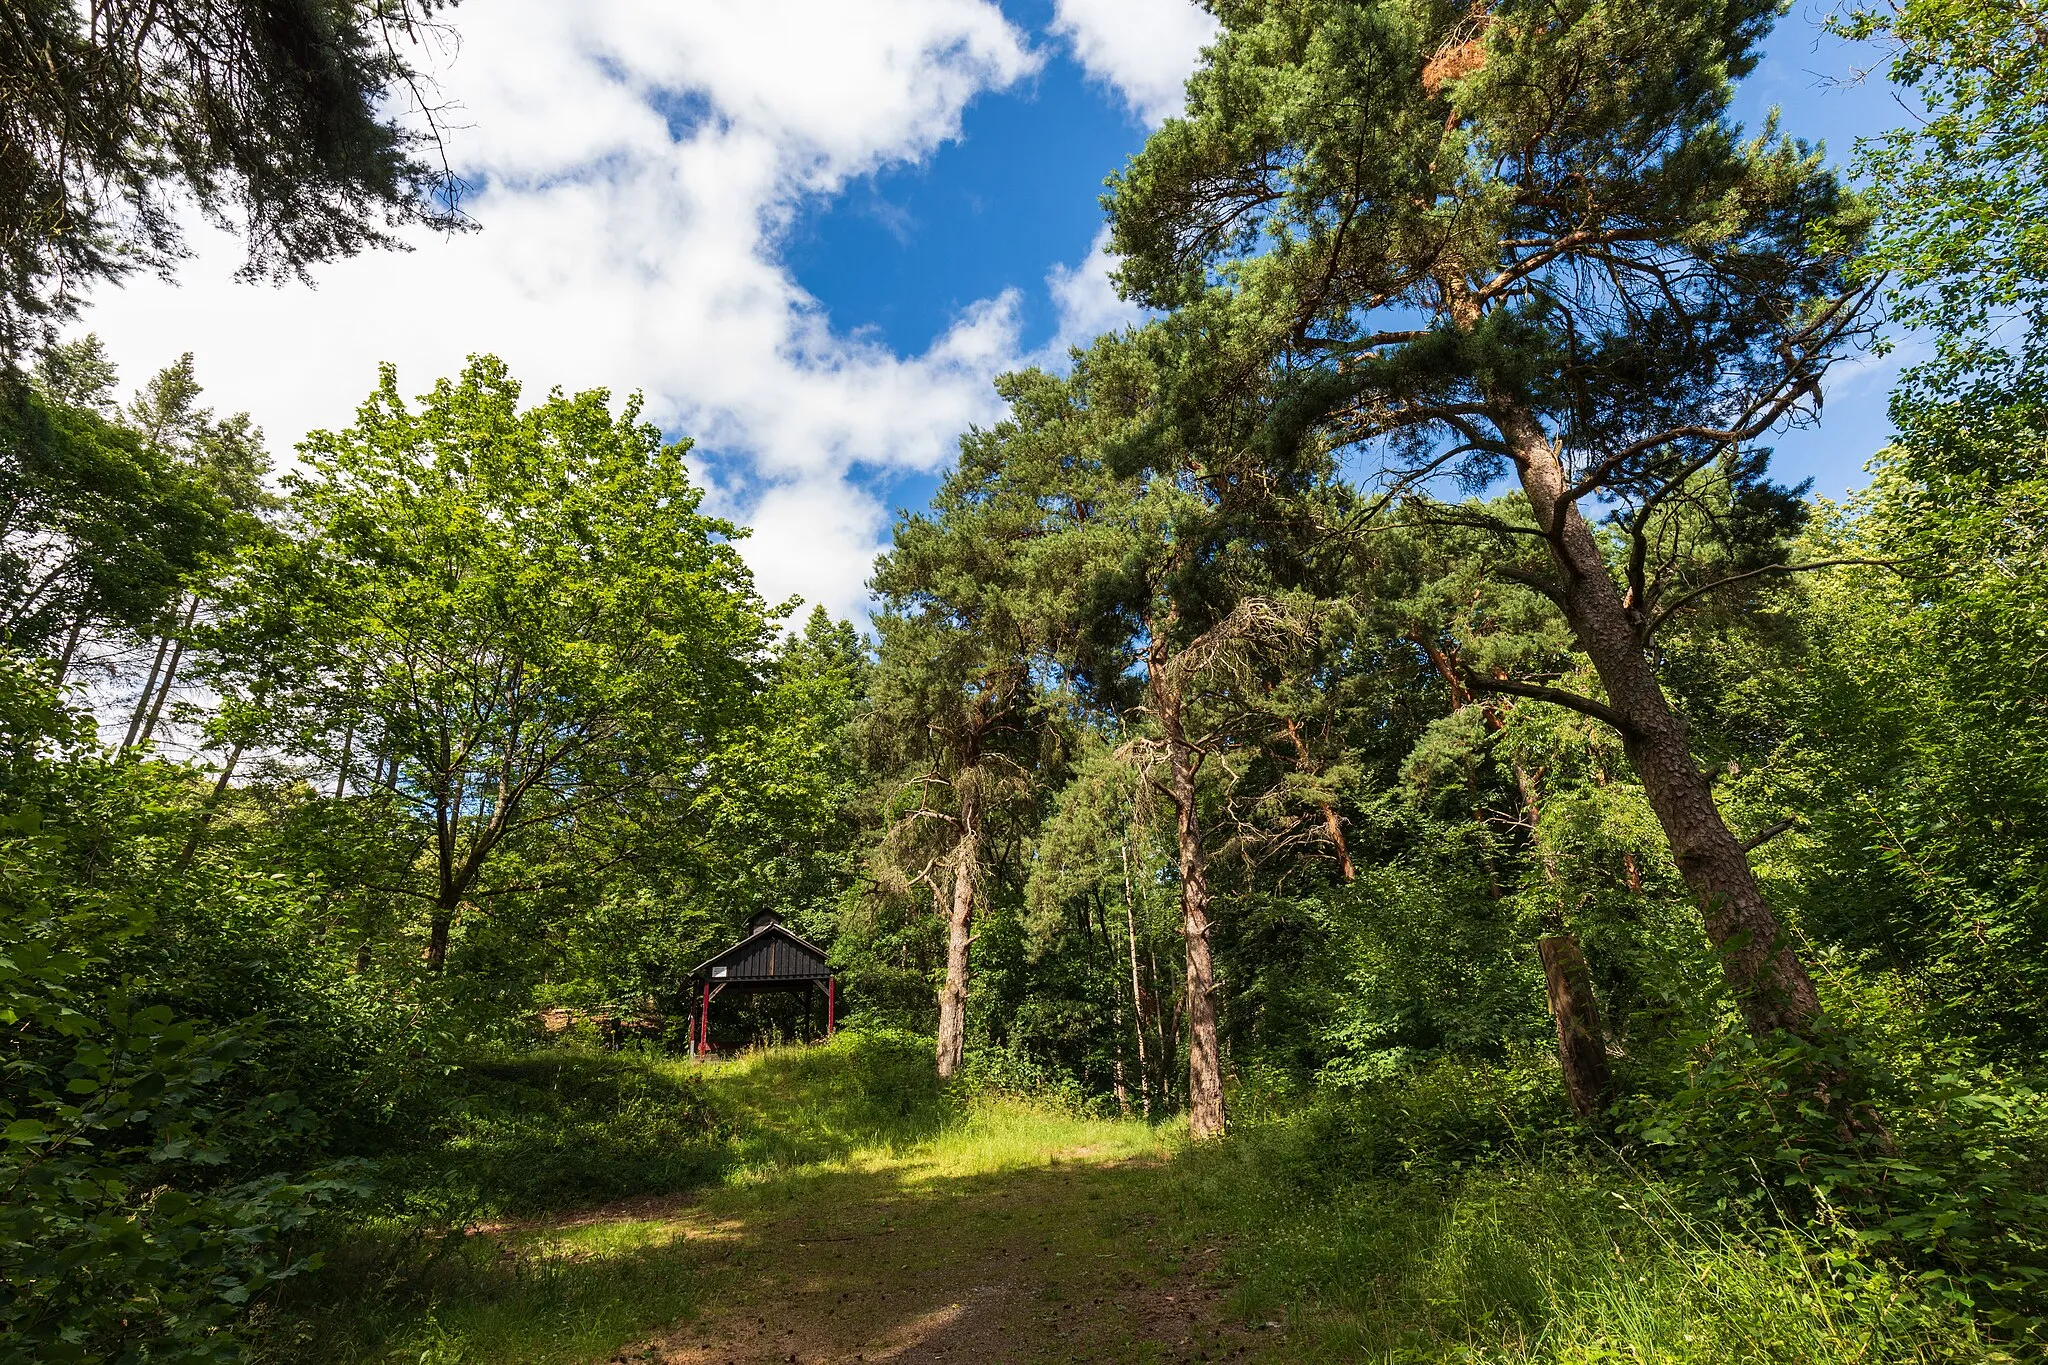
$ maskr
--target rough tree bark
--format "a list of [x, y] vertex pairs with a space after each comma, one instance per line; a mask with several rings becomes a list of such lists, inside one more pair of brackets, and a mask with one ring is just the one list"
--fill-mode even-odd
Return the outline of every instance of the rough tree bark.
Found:
[[[1319, 800], [1318, 805], [1324, 818], [1326, 831], [1337, 854], [1341, 879], [1348, 883], [1355, 880], [1356, 872], [1344, 833], [1341, 820], [1333, 804]], [[1298, 766], [1302, 772], [1315, 775], [1313, 761], [1295, 720], [1289, 716], [1284, 722], [1287, 733], [1297, 754]]]
[[1780, 1030], [1810, 1037], [1820, 1011], [1817, 993], [1756, 882], [1741, 844], [1720, 814], [1706, 778], [1691, 756], [1684, 720], [1670, 707], [1599, 547], [1575, 502], [1566, 497], [1567, 479], [1558, 454], [1526, 407], [1496, 397], [1492, 404], [1524, 490], [1560, 575], [1557, 600], [1608, 695], [1601, 718], [1614, 725], [1672, 850], [1676, 864], [1701, 909], [1707, 936], [1722, 961], [1725, 976], [1752, 1033], [1762, 1037]]
[[[1578, 940], [1566, 930], [1556, 852], [1541, 843], [1542, 808], [1539, 793], [1539, 777], [1517, 759], [1512, 768], [1532, 835], [1537, 842], [1545, 879], [1552, 892], [1552, 903], [1543, 916], [1551, 931], [1537, 942], [1545, 979], [1547, 1000], [1555, 1025], [1563, 1084], [1572, 1107], [1581, 1117], [1591, 1117], [1604, 1109], [1611, 1090], [1612, 1076], [1591, 975]], [[1488, 709], [1488, 725], [1498, 730], [1503, 722]]]
[[955, 1075], [963, 1062], [975, 885], [980, 855], [980, 816], [978, 787], [971, 773], [963, 773], [959, 782], [959, 835], [951, 858], [952, 874], [951, 900], [947, 917], [947, 973], [941, 988], [937, 1048], [937, 1071], [942, 1079]]
[[1565, 933], [1539, 938], [1538, 948], [1544, 971], [1549, 1006], [1556, 1024], [1560, 1062], [1568, 1099], [1579, 1116], [1592, 1117], [1605, 1108], [1611, 1093], [1612, 1078], [1590, 973], [1576, 937]]
[[1167, 742], [1177, 834], [1187, 972], [1186, 991], [1188, 1024], [1189, 1098], [1190, 1132], [1198, 1141], [1222, 1136], [1225, 1126], [1212, 954], [1209, 939], [1209, 894], [1195, 783], [1201, 757], [1186, 738], [1182, 694], [1168, 670], [1154, 664], [1151, 687], [1155, 715]]

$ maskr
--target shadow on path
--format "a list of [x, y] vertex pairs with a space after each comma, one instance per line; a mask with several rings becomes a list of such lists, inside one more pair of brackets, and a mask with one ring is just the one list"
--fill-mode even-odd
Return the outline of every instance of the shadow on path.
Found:
[[722, 1192], [675, 1216], [694, 1255], [676, 1270], [701, 1276], [699, 1310], [691, 1322], [611, 1356], [611, 1360], [715, 1365], [719, 1362], [891, 1362], [1170, 1361], [1244, 1358], [1263, 1341], [1221, 1322], [1224, 1292], [1211, 1266], [1220, 1249], [1180, 1247], [1162, 1211], [1172, 1196], [1172, 1164], [1156, 1157], [1106, 1160], [1084, 1151], [1048, 1154], [1042, 1164], [988, 1174], [947, 1176], [917, 1165], [785, 1175], [751, 1189]]

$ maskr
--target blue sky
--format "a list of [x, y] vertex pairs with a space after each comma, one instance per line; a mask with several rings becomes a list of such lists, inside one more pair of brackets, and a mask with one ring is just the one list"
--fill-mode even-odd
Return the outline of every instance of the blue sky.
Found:
[[[1100, 244], [1100, 184], [1171, 110], [1211, 21], [1182, 0], [598, 0], [480, 0], [457, 11], [462, 47], [429, 54], [462, 111], [451, 151], [482, 187], [471, 205], [484, 231], [322, 268], [312, 289], [235, 283], [236, 243], [203, 230], [175, 285], [145, 279], [101, 296], [89, 316], [133, 381], [189, 348], [218, 407], [251, 411], [282, 455], [310, 428], [342, 424], [388, 359], [414, 392], [482, 350], [503, 355], [531, 387], [638, 389], [663, 429], [700, 439], [695, 465], [719, 510], [755, 528], [744, 548], [770, 596], [798, 595], [846, 615], [862, 612], [866, 571], [897, 507], [923, 504], [965, 426], [997, 416], [988, 380], [1005, 368], [1046, 361], [1131, 315], [1109, 292]], [[1799, 9], [1782, 23], [1740, 103], [1751, 126], [1779, 104], [1786, 132], [1825, 140], [1834, 156], [1902, 116], [1882, 86], [1842, 87], [1859, 55], [1819, 33], [1816, 10]], [[1888, 365], [1843, 370], [1821, 428], [1779, 438], [1781, 474], [1833, 495], [1861, 482], [1861, 466], [1883, 438]]]

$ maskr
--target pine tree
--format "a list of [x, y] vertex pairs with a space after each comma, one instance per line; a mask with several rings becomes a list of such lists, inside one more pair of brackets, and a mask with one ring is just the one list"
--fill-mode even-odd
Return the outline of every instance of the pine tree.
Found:
[[[1528, 509], [1526, 521], [1455, 513], [1493, 537], [1495, 568], [1553, 602], [1598, 677], [1602, 697], [1532, 679], [1470, 677], [1469, 685], [1569, 706], [1615, 727], [1641, 779], [1752, 1030], [1813, 1032], [1820, 1007], [1813, 987], [1720, 811], [1656, 670], [1657, 630], [1725, 585], [1796, 568], [1780, 559], [1681, 587], [1657, 581], [1651, 543], [1659, 507], [1680, 498], [1728, 452], [1816, 411], [1826, 367], [1856, 341], [1871, 287], [1851, 279], [1850, 258], [1863, 214], [1810, 149], [1768, 131], [1746, 142], [1727, 116], [1733, 81], [1748, 72], [1776, 11], [1766, 0], [1687, 0], [1651, 7], [1600, 0], [1460, 6], [1437, 0], [1230, 0], [1217, 6], [1226, 28], [1190, 85], [1189, 114], [1157, 132], [1108, 196], [1125, 292], [1150, 306], [1222, 313], [1261, 337], [1288, 394], [1263, 438], [1271, 450], [1311, 437], [1350, 451], [1384, 506], [1454, 478], [1473, 488], [1512, 476]], [[1543, 572], [1522, 573], [1518, 546], [1541, 547]], [[1592, 524], [1604, 512], [1617, 526], [1605, 537]]]

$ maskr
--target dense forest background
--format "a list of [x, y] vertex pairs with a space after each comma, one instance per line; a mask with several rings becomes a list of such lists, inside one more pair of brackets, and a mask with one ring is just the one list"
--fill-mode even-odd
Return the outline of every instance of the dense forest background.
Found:
[[[138, 13], [127, 36], [82, 30], [68, 6], [15, 5], [55, 42], [48, 82], [9, 83], [0, 490], [0, 1360], [231, 1359], [251, 1316], [368, 1217], [457, 1220], [431, 1175], [478, 1059], [583, 1042], [681, 1053], [694, 1042], [687, 973], [766, 909], [829, 951], [856, 1029], [926, 1038], [938, 1076], [1176, 1124], [1200, 1140], [1285, 1122], [1333, 1169], [1431, 1178], [1504, 1156], [1647, 1169], [1699, 1217], [1802, 1231], [1812, 1265], [1959, 1313], [1975, 1350], [2038, 1348], [2048, 1240], [2048, 1108], [2037, 1092], [2048, 1001], [2048, 88], [2032, 0], [1917, 1], [1843, 13], [1837, 31], [1890, 44], [1889, 77], [1928, 117], [1833, 168], [1788, 129], [1737, 134], [1725, 109], [1777, 10], [1742, 0], [1553, 5], [1231, 0], [1188, 104], [1108, 186], [1121, 286], [1154, 320], [1000, 383], [1009, 416], [962, 438], [958, 465], [875, 566], [869, 623], [765, 601], [673, 442], [612, 393], [532, 394], [488, 354], [414, 397], [394, 373], [278, 470], [250, 418], [210, 410], [191, 356], [126, 391], [66, 289], [176, 251], [167, 195], [247, 218], [254, 267], [274, 271], [380, 244], [389, 224], [456, 213], [431, 153], [376, 112], [407, 68], [371, 36], [385, 6], [334, 4], [315, 71], [237, 6], [249, 42], [215, 48]], [[1771, 433], [1817, 421], [1829, 366], [1909, 337], [1926, 352], [1889, 400], [1897, 437], [1844, 504], [1772, 480]], [[721, 1044], [791, 1039], [803, 1024], [772, 1000], [720, 1003]]]

